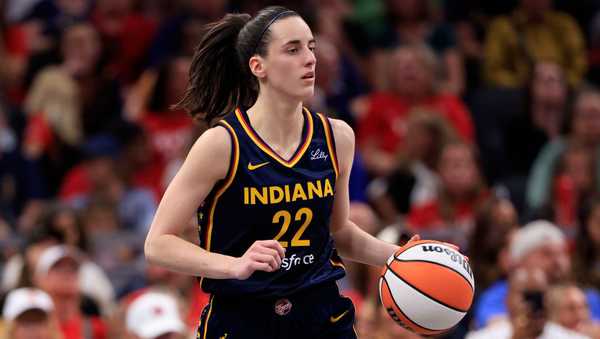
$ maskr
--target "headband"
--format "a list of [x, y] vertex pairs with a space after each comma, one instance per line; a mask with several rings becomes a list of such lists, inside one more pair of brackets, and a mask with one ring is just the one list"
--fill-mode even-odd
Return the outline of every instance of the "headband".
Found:
[[274, 16], [265, 27], [261, 33], [255, 45], [253, 50], [253, 54], [255, 54], [257, 48], [265, 33], [273, 23], [277, 20], [282, 16], [286, 14], [295, 14], [297, 13], [291, 10], [287, 10], [282, 12], [281, 12]]

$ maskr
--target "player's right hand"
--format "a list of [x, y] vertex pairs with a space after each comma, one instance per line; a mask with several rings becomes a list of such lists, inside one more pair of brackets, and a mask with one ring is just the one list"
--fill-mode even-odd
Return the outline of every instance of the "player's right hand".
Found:
[[248, 278], [256, 271], [272, 272], [278, 270], [285, 255], [285, 250], [277, 240], [261, 240], [253, 243], [243, 256], [234, 259], [231, 269], [233, 278], [240, 280], [244, 280]]

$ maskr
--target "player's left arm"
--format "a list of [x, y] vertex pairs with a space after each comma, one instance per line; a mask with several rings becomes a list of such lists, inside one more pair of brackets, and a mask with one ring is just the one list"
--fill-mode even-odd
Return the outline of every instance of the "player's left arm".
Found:
[[[330, 231], [334, 239], [336, 248], [341, 256], [350, 260], [367, 264], [378, 266], [384, 265], [386, 261], [400, 246], [382, 241], [367, 233], [349, 219], [349, 178], [354, 156], [355, 142], [355, 137], [352, 128], [346, 123], [340, 120], [334, 119], [329, 119], [332, 126], [337, 152], [339, 168], [339, 173], [336, 184], [336, 189], [330, 227]], [[418, 236], [414, 236], [411, 241], [418, 240]]]

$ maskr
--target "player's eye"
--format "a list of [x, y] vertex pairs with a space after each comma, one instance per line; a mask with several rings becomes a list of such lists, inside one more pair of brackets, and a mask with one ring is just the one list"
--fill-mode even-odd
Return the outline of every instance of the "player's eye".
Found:
[[290, 48], [286, 51], [290, 54], [296, 54], [298, 52], [298, 48], [294, 47]]

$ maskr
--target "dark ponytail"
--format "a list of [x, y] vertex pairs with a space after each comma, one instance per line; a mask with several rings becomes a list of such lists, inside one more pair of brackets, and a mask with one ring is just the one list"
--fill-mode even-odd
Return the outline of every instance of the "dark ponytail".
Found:
[[194, 119], [202, 120], [210, 124], [232, 111], [237, 107], [247, 108], [253, 105], [258, 96], [259, 87], [257, 79], [250, 71], [247, 61], [254, 55], [266, 56], [267, 46], [270, 39], [269, 27], [277, 20], [291, 16], [299, 16], [295, 12], [279, 6], [272, 6], [261, 10], [252, 20], [249, 14], [228, 14], [219, 21], [206, 25], [206, 32], [197, 47], [190, 66], [188, 87], [184, 96], [174, 107], [184, 109], [190, 113]]

